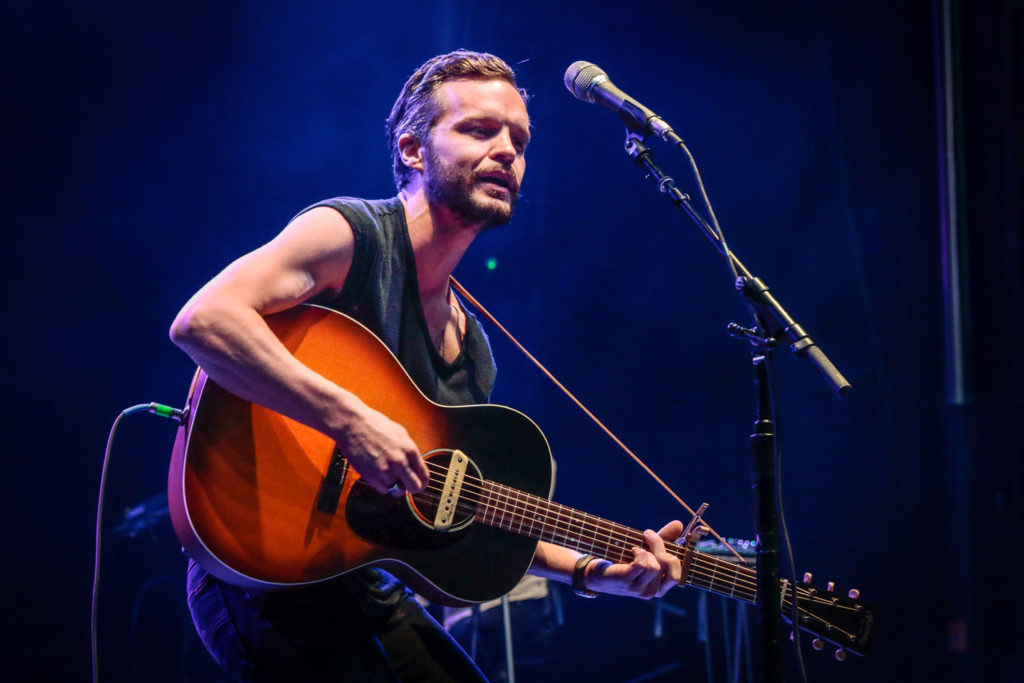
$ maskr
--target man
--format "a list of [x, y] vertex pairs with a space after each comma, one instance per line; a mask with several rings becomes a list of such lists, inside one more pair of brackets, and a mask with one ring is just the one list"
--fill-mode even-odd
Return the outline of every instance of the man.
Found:
[[[428, 60], [406, 83], [387, 121], [398, 197], [381, 201], [333, 199], [302, 212], [272, 241], [235, 261], [191, 298], [174, 321], [170, 335], [218, 384], [238, 395], [319, 430], [334, 440], [357, 473], [380, 494], [418, 493], [424, 489], [429, 476], [420, 451], [404, 428], [293, 358], [266, 325], [262, 317], [312, 300], [358, 318], [389, 346], [423, 392], [437, 402], [455, 404], [487, 401], [495, 371], [484, 331], [450, 290], [448, 278], [477, 234], [510, 220], [523, 177], [530, 125], [525, 100], [508, 65], [492, 55], [459, 51]], [[193, 563], [189, 571], [189, 604], [200, 636], [218, 661], [244, 680], [484, 680], [472, 663], [393, 576], [369, 567], [308, 589], [276, 592], [245, 591], [219, 582]], [[658, 597], [680, 581], [680, 563], [665, 551], [663, 539], [678, 539], [683, 525], [674, 521], [659, 532], [645, 532], [648, 550], [636, 548], [631, 564], [580, 561], [578, 553], [541, 542], [530, 572], [575, 584], [578, 590]]]

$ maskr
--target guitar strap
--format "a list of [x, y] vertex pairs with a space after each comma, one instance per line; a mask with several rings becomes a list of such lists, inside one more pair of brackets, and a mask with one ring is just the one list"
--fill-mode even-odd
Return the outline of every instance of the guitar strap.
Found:
[[[494, 326], [498, 329], [560, 390], [651, 477], [695, 519], [698, 514], [678, 495], [638, 456], [621, 440], [537, 359], [477, 300], [452, 276], [450, 276], [451, 286]], [[729, 543], [712, 528], [705, 523], [706, 528], [715, 538], [731, 551], [738, 560], [745, 565], [750, 564]]]

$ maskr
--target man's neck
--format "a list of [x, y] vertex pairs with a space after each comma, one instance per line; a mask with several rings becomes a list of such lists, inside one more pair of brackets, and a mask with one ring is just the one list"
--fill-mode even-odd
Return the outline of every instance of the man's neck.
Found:
[[421, 187], [413, 190], [403, 190], [399, 195], [404, 205], [409, 235], [415, 257], [421, 298], [426, 305], [446, 295], [449, 278], [469, 246], [482, 229], [482, 225], [466, 225], [448, 209], [429, 203]]

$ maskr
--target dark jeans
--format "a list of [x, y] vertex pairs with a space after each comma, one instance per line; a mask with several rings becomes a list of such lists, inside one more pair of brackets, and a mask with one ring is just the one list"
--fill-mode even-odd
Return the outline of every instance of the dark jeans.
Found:
[[462, 649], [407, 591], [386, 602], [376, 599], [346, 577], [309, 588], [278, 591], [253, 591], [231, 586], [211, 577], [194, 562], [189, 563], [186, 599], [199, 636], [214, 659], [240, 681], [336, 681], [376, 683], [401, 681], [486, 683], [486, 679]]

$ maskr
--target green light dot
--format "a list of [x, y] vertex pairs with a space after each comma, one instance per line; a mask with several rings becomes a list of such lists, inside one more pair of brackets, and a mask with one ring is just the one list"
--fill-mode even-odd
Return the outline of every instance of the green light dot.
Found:
[[486, 264], [486, 268], [489, 270], [495, 270], [497, 267], [497, 259], [492, 257], [487, 259]]

